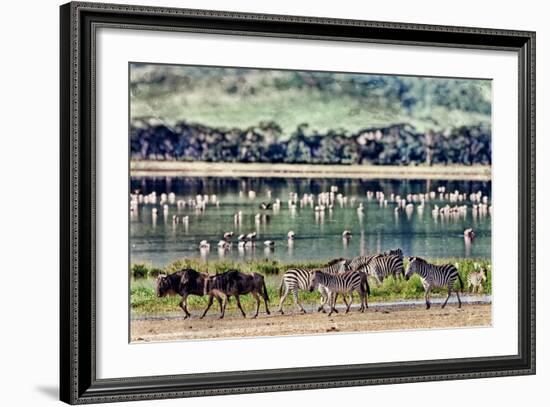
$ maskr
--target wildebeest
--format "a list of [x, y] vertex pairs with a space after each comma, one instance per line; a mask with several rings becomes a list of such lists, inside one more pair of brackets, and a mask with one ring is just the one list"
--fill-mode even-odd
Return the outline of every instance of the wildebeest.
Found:
[[[256, 311], [254, 318], [258, 316], [260, 305], [260, 295], [263, 297], [267, 314], [270, 314], [268, 306], [269, 299], [263, 275], [256, 273], [249, 274], [234, 270], [229, 270], [222, 273], [208, 276], [205, 281], [204, 288], [204, 294], [208, 294], [223, 297], [223, 304], [221, 308], [221, 313], [220, 318], [224, 317], [227, 304], [231, 296], [235, 296], [237, 304], [243, 316], [247, 317], [240, 303], [240, 295], [252, 294], [256, 301]], [[202, 319], [206, 315], [212, 303], [210, 300], [208, 305], [201, 316]]]
[[[156, 293], [158, 297], [163, 297], [169, 295], [180, 295], [182, 299], [179, 304], [185, 314], [185, 318], [191, 317], [191, 315], [187, 308], [187, 296], [192, 295], [202, 296], [205, 294], [204, 287], [205, 280], [208, 274], [200, 273], [193, 269], [184, 269], [168, 275], [158, 275], [156, 282]], [[213, 300], [213, 297], [216, 297], [220, 306], [220, 312], [222, 308], [222, 301], [220, 296], [213, 293], [210, 294], [209, 303], [211, 304]]]

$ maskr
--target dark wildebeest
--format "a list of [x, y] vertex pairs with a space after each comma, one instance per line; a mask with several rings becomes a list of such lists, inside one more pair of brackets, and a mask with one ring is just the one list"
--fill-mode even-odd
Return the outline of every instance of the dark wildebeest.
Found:
[[[220, 318], [224, 317], [227, 304], [231, 296], [235, 296], [237, 304], [243, 316], [247, 317], [240, 303], [240, 295], [252, 294], [256, 301], [256, 312], [253, 318], [258, 316], [260, 305], [260, 295], [263, 297], [267, 315], [271, 314], [268, 308], [269, 299], [263, 275], [256, 273], [249, 274], [233, 270], [228, 270], [226, 272], [206, 277], [204, 288], [204, 294], [208, 294], [218, 296], [223, 295], [223, 303]], [[204, 317], [208, 311], [212, 303], [210, 301], [200, 318]]]
[[[205, 294], [204, 287], [205, 280], [208, 274], [200, 273], [192, 269], [183, 269], [183, 270], [167, 275], [158, 275], [156, 282], [156, 293], [158, 297], [163, 297], [167, 295], [180, 295], [182, 299], [179, 304], [185, 314], [185, 319], [191, 316], [191, 315], [187, 308], [187, 296], [192, 295], [202, 296]], [[221, 312], [222, 306], [222, 301], [220, 296], [210, 293], [209, 302], [211, 304], [215, 295], [219, 303]]]

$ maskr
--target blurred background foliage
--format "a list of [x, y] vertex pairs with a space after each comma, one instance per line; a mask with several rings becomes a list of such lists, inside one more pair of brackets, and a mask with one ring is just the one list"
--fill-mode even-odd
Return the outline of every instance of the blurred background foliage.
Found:
[[491, 159], [491, 82], [487, 80], [295, 71], [142, 64], [132, 64], [130, 69], [131, 145], [133, 159], [222, 161], [229, 162], [272, 162], [342, 164], [364, 163], [381, 164], [436, 163], [489, 164]]

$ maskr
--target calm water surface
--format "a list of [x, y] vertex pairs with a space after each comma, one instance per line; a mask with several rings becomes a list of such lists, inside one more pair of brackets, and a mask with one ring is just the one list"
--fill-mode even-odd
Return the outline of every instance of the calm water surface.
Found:
[[[433, 206], [456, 205], [438, 198], [427, 202], [423, 211], [419, 213], [416, 208], [408, 215], [403, 211], [394, 213], [395, 203], [389, 202], [387, 207], [380, 206], [376, 199], [367, 200], [366, 191], [383, 191], [388, 201], [392, 193], [404, 197], [408, 194], [424, 193], [444, 187], [451, 192], [457, 190], [462, 193], [481, 193], [491, 198], [491, 182], [472, 181], [385, 180], [250, 178], [180, 177], [131, 177], [131, 190], [146, 194], [155, 191], [159, 199], [161, 193], [176, 193], [176, 200], [194, 198], [199, 194], [216, 195], [220, 206], [208, 204], [203, 212], [187, 207], [178, 209], [176, 204], [169, 205], [166, 215], [158, 200], [156, 205], [140, 205], [137, 211], [130, 214], [130, 254], [132, 263], [145, 262], [161, 267], [179, 258], [187, 257], [208, 260], [221, 259], [274, 259], [287, 262], [347, 257], [378, 252], [401, 246], [406, 256], [413, 255], [433, 258], [454, 257], [491, 258], [491, 216], [473, 216], [470, 201], [458, 203], [469, 205], [466, 217], [446, 218], [432, 216]], [[292, 211], [288, 209], [289, 193], [316, 194], [330, 191], [331, 186], [337, 187], [339, 192], [356, 202], [340, 206], [337, 202], [332, 210], [320, 215], [309, 205]], [[239, 251], [236, 242], [237, 234], [254, 232], [258, 233], [257, 248]], [[231, 251], [218, 250], [217, 244], [225, 232], [235, 232]], [[463, 230], [470, 227], [475, 230], [476, 238], [471, 246], [464, 245]], [[273, 202], [277, 197], [282, 201], [280, 210], [260, 210], [261, 202]], [[211, 243], [211, 251], [201, 253], [198, 243], [205, 239]], [[173, 215], [190, 217], [187, 224], [172, 224]], [[350, 230], [353, 236], [346, 245], [342, 238], [343, 230]], [[291, 230], [295, 232], [295, 241], [289, 245], [286, 234]], [[275, 241], [274, 249], [266, 249], [263, 244], [265, 240]], [[242, 210], [242, 221], [235, 225], [234, 214]], [[267, 215], [259, 223], [254, 218], [258, 213]], [[360, 202], [364, 207], [362, 216], [357, 209]], [[255, 198], [250, 198], [247, 191], [255, 191]], [[152, 216], [153, 207], [158, 209], [158, 216]]]

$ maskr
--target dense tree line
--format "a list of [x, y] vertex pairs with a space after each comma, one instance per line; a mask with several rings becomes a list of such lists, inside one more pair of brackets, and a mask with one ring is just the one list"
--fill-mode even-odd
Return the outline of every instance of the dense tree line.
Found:
[[275, 123], [271, 122], [245, 129], [218, 129], [200, 125], [181, 122], [172, 127], [151, 119], [137, 119], [132, 121], [130, 138], [132, 160], [169, 160], [186, 161], [263, 163], [355, 164], [403, 165], [410, 164], [491, 164], [491, 131], [486, 126], [459, 127], [447, 132], [438, 132], [419, 133], [409, 125], [399, 124], [384, 128], [367, 128], [351, 134], [343, 130], [332, 130], [325, 134], [309, 131], [307, 124], [301, 125], [285, 140], [281, 140], [281, 128]]

